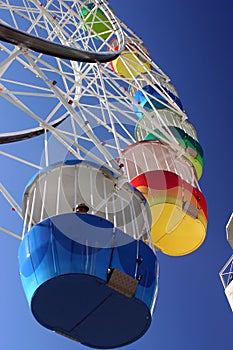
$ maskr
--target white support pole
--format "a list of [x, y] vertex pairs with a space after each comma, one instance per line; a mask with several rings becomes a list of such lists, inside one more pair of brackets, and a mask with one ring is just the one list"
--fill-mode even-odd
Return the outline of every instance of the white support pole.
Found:
[[106, 149], [102, 144], [102, 143], [95, 135], [91, 127], [88, 122], [84, 122], [83, 120], [71, 105], [66, 99], [58, 88], [54, 85], [52, 83], [41, 70], [33, 61], [28, 53], [29, 52], [25, 52], [25, 56], [27, 57], [28, 61], [40, 77], [48, 86], [57, 98], [61, 101], [63, 105], [67, 110], [70, 114], [76, 121], [82, 129], [88, 136], [96, 146], [97, 148], [104, 156], [109, 165], [111, 165], [113, 169], [119, 173], [119, 167], [115, 160], [112, 157], [112, 156]]
[[22, 240], [22, 237], [5, 228], [1, 226], [0, 225], [0, 230], [6, 233], [11, 236], [20, 240]]
[[15, 160], [22, 163], [35, 168], [41, 170], [42, 168], [42, 167], [30, 162], [25, 160], [21, 158], [5, 152], [4, 151], [0, 151], [0, 155], [2, 155]]
[[23, 219], [22, 209], [21, 208], [16, 202], [10, 194], [2, 184], [1, 182], [0, 184], [0, 191], [6, 199], [14, 209], [21, 218]]
[[6, 71], [13, 60], [21, 53], [21, 48], [20, 50], [17, 46], [17, 48], [15, 48], [12, 52], [6, 59], [1, 62], [0, 63], [0, 77], [3, 76], [3, 75]]
[[[79, 153], [78, 153], [73, 149], [71, 145], [75, 146], [76, 147], [81, 151], [88, 155], [95, 161], [99, 163], [100, 159], [93, 154], [89, 152], [83, 147], [82, 147], [78, 144], [77, 144], [71, 139], [65, 135], [63, 133], [61, 137], [61, 133], [48, 123], [46, 122], [34, 113], [26, 106], [19, 100], [15, 96], [11, 96], [10, 92], [9, 92], [5, 89], [4, 88], [4, 93], [0, 95], [14, 105], [16, 106], [27, 114], [34, 119], [43, 127], [52, 133], [64, 147], [68, 150], [73, 153], [73, 155], [77, 157], [78, 160], [80, 158]], [[109, 170], [114, 171], [117, 175], [121, 175], [121, 172], [119, 170], [113, 169], [110, 165], [106, 164], [105, 165]]]

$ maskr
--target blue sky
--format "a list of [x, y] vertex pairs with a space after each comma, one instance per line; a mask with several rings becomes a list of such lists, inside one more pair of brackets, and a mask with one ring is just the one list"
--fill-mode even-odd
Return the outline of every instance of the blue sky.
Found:
[[[159, 294], [151, 327], [144, 337], [125, 348], [130, 350], [147, 349], [167, 350], [172, 348], [182, 350], [210, 350], [231, 349], [233, 341], [233, 316], [224, 294], [218, 273], [233, 252], [225, 239], [225, 225], [233, 209], [232, 164], [232, 138], [233, 124], [232, 117], [233, 45], [233, 2], [229, 0], [216, 1], [204, 0], [130, 0], [124, 1], [110, 0], [109, 3], [119, 17], [131, 27], [143, 40], [155, 62], [169, 75], [178, 91], [190, 121], [196, 128], [205, 156], [205, 168], [200, 184], [207, 201], [209, 213], [209, 221], [207, 237], [203, 245], [195, 252], [187, 256], [176, 258], [159, 254], [160, 268]], [[0, 293], [0, 348], [4, 350], [29, 349], [37, 350], [42, 349], [71, 350], [84, 348], [83, 346], [55, 334], [41, 327], [33, 318], [28, 308], [19, 277], [17, 260], [18, 240], [1, 233], [0, 242], [0, 270], [2, 278]], [[15, 186], [20, 186], [20, 181], [15, 174], [4, 172], [5, 176], [15, 179]], [[11, 220], [15, 213], [9, 212], [9, 216], [4, 220]]]

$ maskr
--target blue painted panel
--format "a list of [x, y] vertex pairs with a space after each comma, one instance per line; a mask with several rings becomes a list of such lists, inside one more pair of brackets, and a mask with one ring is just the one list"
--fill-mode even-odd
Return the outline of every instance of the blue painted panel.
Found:
[[68, 332], [71, 336], [72, 329], [76, 327], [85, 317], [94, 311], [97, 305], [101, 305], [105, 299], [109, 297], [112, 291], [108, 288], [104, 287], [104, 281], [90, 275], [73, 273], [75, 274], [64, 274], [49, 280], [38, 288], [33, 296], [31, 305], [32, 313], [38, 322], [47, 328], [54, 330], [62, 330]]
[[[90, 275], [97, 277], [104, 281], [107, 281], [107, 272], [109, 267], [116, 268], [134, 278], [138, 278], [140, 281], [136, 291], [135, 297], [143, 301], [151, 309], [157, 284], [157, 258], [153, 251], [143, 241], [136, 241], [118, 229], [115, 229], [111, 223], [99, 217], [87, 214], [70, 213], [61, 215], [48, 219], [32, 228], [25, 237], [20, 246], [19, 251], [19, 263], [22, 282], [29, 305], [37, 288], [47, 281], [55, 277], [67, 274], [74, 273]], [[80, 239], [83, 243], [86, 236], [87, 245], [81, 244]], [[77, 220], [75, 226], [72, 220]], [[91, 239], [95, 236], [95, 240]]]
[[[21, 278], [29, 304], [36, 289], [44, 282], [56, 276], [68, 273], [81, 273], [93, 275], [105, 280], [107, 277], [107, 269], [109, 264], [112, 248], [106, 248], [86, 246], [75, 241], [64, 235], [55, 224], [54, 218], [47, 219], [43, 222], [33, 227], [27, 234], [21, 243], [19, 249], [19, 262]], [[112, 236], [114, 230], [111, 223], [106, 224], [106, 220], [96, 217], [96, 227], [92, 226], [87, 223], [85, 229], [90, 232], [90, 227], [95, 229], [92, 233], [98, 237], [103, 232], [103, 228], [100, 223], [101, 222], [107, 232], [107, 236]], [[71, 218], [83, 214], [77, 214], [64, 214], [64, 222], [68, 222]], [[78, 233], [80, 229], [78, 226], [75, 229]]]
[[135, 341], [145, 333], [151, 322], [151, 315], [149, 310], [145, 304], [134, 298], [128, 298], [114, 291], [112, 291], [111, 295], [95, 310], [75, 328], [72, 331], [71, 335], [78, 339], [85, 345], [98, 348], [113, 348], [126, 345]]
[[[166, 100], [150, 85], [143, 86], [143, 90], [147, 93], [151, 95], [151, 97], [146, 98], [143, 92], [138, 90], [134, 97], [137, 103], [140, 103], [141, 107], [144, 107], [147, 111], [151, 111], [152, 109], [151, 105], [148, 101], [148, 99], [149, 99], [153, 106], [157, 109], [162, 109], [166, 108], [166, 104], [167, 104]], [[171, 92], [165, 88], [164, 89], [174, 102], [182, 109], [183, 109], [182, 103], [181, 103], [180, 99]], [[165, 105], [154, 99], [153, 98], [153, 97], [165, 103]], [[138, 109], [135, 105], [135, 110], [138, 114]]]
[[140, 241], [139, 250], [139, 255], [138, 276], [140, 281], [138, 287], [134, 296], [146, 303], [149, 309], [153, 311], [152, 308], [154, 305], [154, 300], [156, 291], [158, 287], [158, 262], [157, 258], [155, 254], [145, 243]]
[[103, 281], [93, 276], [78, 274], [66, 274], [52, 279], [40, 286], [34, 295], [32, 301], [32, 311], [37, 321], [45, 327], [77, 340], [83, 344], [96, 348], [113, 348], [129, 344], [142, 336], [148, 328], [151, 322], [151, 314], [146, 304], [135, 298], [129, 298], [108, 287]]
[[[72, 337], [87, 345], [102, 348], [108, 348], [120, 346], [130, 343], [143, 335], [150, 325], [152, 309], [157, 285], [157, 260], [153, 251], [143, 241], [135, 241], [119, 230], [115, 229], [112, 224], [101, 218], [87, 214], [70, 213], [48, 219], [32, 228], [21, 243], [19, 250], [19, 262], [22, 281], [27, 298], [33, 314], [39, 323], [48, 328]], [[130, 298], [108, 287], [107, 280], [108, 267], [116, 268], [134, 278], [140, 278], [134, 297]], [[97, 237], [105, 231], [109, 243], [109, 237], [114, 234], [114, 240], [118, 245], [114, 247], [107, 244], [103, 247], [83, 245], [78, 241], [84, 234], [84, 228], [89, 238], [93, 233]], [[70, 224], [74, 218], [82, 220], [82, 224], [71, 229]], [[62, 217], [64, 226], [60, 226]], [[66, 224], [69, 235], [65, 230]]]
[[[149, 99], [153, 106], [157, 109], [162, 109], [166, 108], [166, 105], [162, 104], [158, 101], [148, 96], [148, 98], [148, 99], [147, 99], [143, 92], [138, 90], [134, 97], [137, 103], [140, 103], [140, 106], [145, 108], [147, 111], [151, 111], [153, 109], [148, 101], [148, 100]], [[147, 93], [148, 93], [166, 104], [166, 100], [155, 90], [154, 90], [152, 86], [148, 85], [149, 86], [146, 86], [142, 89]]]
[[[25, 236], [24, 241], [24, 252], [21, 248], [19, 251], [19, 259], [22, 260], [21, 269], [21, 273], [26, 277], [30, 276], [38, 267], [47, 253], [50, 245], [50, 235], [46, 233], [48, 232], [47, 225], [49, 229], [49, 224], [42, 224], [40, 225], [41, 229], [41, 234], [37, 235], [38, 234], [27, 235]], [[34, 229], [33, 227], [33, 232], [38, 230], [38, 229], [37, 225]], [[28, 259], [24, 260], [24, 253]], [[43, 228], [44, 225], [46, 228], [44, 231]], [[33, 261], [32, 259], [33, 256]]]
[[[60, 236], [58, 236], [58, 239], [64, 235], [71, 240], [79, 243], [82, 245], [90, 247], [107, 248], [111, 247], [115, 245], [121, 245], [129, 243], [133, 241], [133, 238], [125, 234], [118, 229], [114, 228], [113, 224], [103, 218], [94, 215], [88, 214], [72, 213], [74, 214], [65, 214], [54, 216], [51, 220], [55, 228], [57, 233], [60, 232]], [[71, 242], [62, 240], [63, 244], [69, 244]], [[78, 250], [82, 248], [77, 247]]]
[[155, 254], [148, 245], [141, 241], [135, 241], [130, 244], [114, 248], [113, 254], [112, 256], [111, 267], [119, 270], [125, 273], [134, 278], [138, 278], [139, 282], [135, 295], [135, 297], [145, 302], [149, 309], [151, 309], [153, 305], [155, 293], [157, 286], [157, 258]]

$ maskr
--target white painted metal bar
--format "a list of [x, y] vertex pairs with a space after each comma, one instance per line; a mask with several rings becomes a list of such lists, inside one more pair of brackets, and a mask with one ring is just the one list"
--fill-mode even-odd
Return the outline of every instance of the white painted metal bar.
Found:
[[[88, 154], [94, 160], [99, 163], [101, 163], [101, 160], [97, 157], [90, 153], [83, 147], [77, 144], [72, 140], [65, 135], [60, 133], [59, 132], [56, 128], [52, 127], [49, 123], [47, 123], [42, 119], [32, 112], [27, 106], [23, 105], [21, 101], [19, 100], [14, 96], [3, 94], [2, 97], [3, 97], [23, 111], [34, 119], [38, 121], [43, 127], [51, 132], [61, 143], [62, 144], [79, 159], [79, 153], [78, 153], [73, 149], [71, 145], [73, 145], [78, 148], [86, 154]], [[121, 175], [121, 172], [114, 169], [110, 166], [107, 164], [104, 165], [110, 170], [115, 172], [116, 174]]]
[[0, 154], [7, 157], [15, 160], [24, 164], [35, 168], [41, 170], [42, 168], [42, 167], [31, 162], [25, 160], [19, 157], [13, 155], [9, 153], [2, 151], [0, 151]]
[[132, 228], [132, 232], [131, 230], [132, 234], [132, 236], [134, 239], [138, 239], [137, 238], [135, 223], [135, 218], [133, 214], [133, 210], [131, 205], [129, 206], [130, 210], [130, 215], [131, 213], [130, 217], [130, 221]]
[[22, 211], [21, 207], [20, 207], [10, 194], [7, 190], [3, 185], [4, 184], [0, 183], [0, 191], [5, 198], [10, 204], [13, 209], [14, 207], [14, 209], [21, 218], [23, 218]]
[[47, 188], [47, 181], [45, 177], [45, 179], [43, 191], [42, 199], [41, 212], [40, 221], [44, 221], [43, 220], [44, 216], [43, 218], [45, 207], [46, 192]]
[[31, 206], [30, 211], [31, 209], [30, 213], [30, 217], [28, 225], [28, 230], [30, 230], [32, 226], [33, 222], [33, 217], [35, 205], [36, 194], [37, 190], [35, 186], [33, 193], [32, 203]]
[[60, 167], [59, 176], [58, 175], [57, 189], [56, 196], [57, 194], [56, 201], [56, 215], [60, 214], [59, 213], [60, 200], [61, 188], [61, 183], [62, 171], [62, 167]]
[[[108, 125], [108, 124], [103, 121], [99, 118], [93, 113], [91, 112], [90, 107], [91, 106], [87, 106], [87, 108], [82, 104], [79, 105], [80, 111], [81, 114], [83, 110], [84, 111], [91, 117], [97, 121], [97, 125], [98, 124], [106, 128], [108, 132], [112, 130]], [[128, 145], [129, 145], [133, 142], [131, 142], [124, 137], [119, 133], [117, 133], [118, 139], [123, 141], [124, 142]], [[109, 104], [112, 109], [113, 105], [109, 103]], [[121, 112], [122, 116], [124, 114], [122, 110]], [[114, 115], [114, 120], [115, 118], [117, 122], [117, 120], [115, 116]], [[134, 137], [132, 140], [133, 141], [135, 141]], [[102, 117], [105, 118], [105, 116]], [[83, 113], [82, 115], [84, 115]]]
[[221, 270], [220, 269], [219, 275], [224, 288], [226, 288], [227, 285], [225, 281], [223, 276], [225, 275], [225, 272], [227, 268], [228, 268], [230, 264], [233, 264], [233, 254], [228, 260]]
[[115, 200], [116, 194], [113, 192], [111, 196], [112, 201], [113, 213], [113, 221], [114, 227], [117, 227], [117, 223], [116, 212]]
[[77, 177], [78, 168], [76, 167], [75, 166], [74, 173], [74, 200], [73, 205], [74, 211], [75, 211], [77, 204], [77, 181], [78, 181], [77, 179], [78, 175]]
[[110, 219], [109, 218], [108, 207], [107, 203], [107, 199], [106, 184], [106, 180], [105, 182], [103, 178], [103, 190], [104, 200], [105, 210], [106, 220]]
[[1, 226], [0, 225], [0, 230], [6, 233], [11, 236], [20, 240], [22, 240], [22, 237], [7, 229]]
[[30, 198], [28, 197], [26, 205], [26, 209], [24, 217], [24, 221], [22, 235], [22, 239], [24, 238], [26, 231], [26, 230], [28, 226], [27, 221], [28, 223], [28, 216], [29, 208]]
[[169, 169], [169, 165], [167, 160], [167, 156], [165, 154], [164, 149], [162, 146], [160, 149], [163, 160], [165, 163], [167, 168]]
[[126, 158], [124, 158], [123, 160], [124, 168], [123, 166], [124, 174], [127, 178], [129, 182], [130, 181], [129, 170], [128, 162]]
[[121, 208], [123, 223], [124, 232], [126, 232], [126, 220], [124, 206], [124, 201], [122, 197], [120, 199], [121, 204]]
[[137, 160], [136, 160], [134, 152], [132, 152], [133, 160], [133, 161], [135, 168], [137, 176], [141, 173], [140, 172], [138, 168]]
[[47, 167], [49, 166], [49, 162], [48, 149], [48, 142], [47, 131], [45, 128], [44, 137], [44, 152], [45, 162], [45, 166]]
[[74, 109], [68, 102], [64, 97], [58, 88], [54, 85], [51, 82], [45, 75], [38, 66], [34, 63], [29, 54], [26, 54], [28, 60], [37, 73], [44, 81], [50, 88], [54, 93], [57, 98], [63, 103], [63, 105], [70, 113], [76, 121], [93, 142], [99, 150], [105, 157], [105, 158], [108, 163], [108, 164], [112, 166], [115, 171], [116, 169], [119, 173], [119, 168], [117, 164], [110, 154], [98, 139], [93, 132], [93, 131], [90, 126], [89, 123], [85, 123], [75, 111]]
[[142, 154], [145, 164], [145, 169], [143, 170], [147, 171], [151, 170], [151, 169], [148, 164], [147, 159], [147, 157], [144, 151], [144, 148], [142, 148]]
[[153, 158], [155, 162], [156, 166], [156, 168], [160, 169], [161, 168], [160, 165], [158, 158], [156, 155], [156, 153], [154, 149], [152, 153], [153, 153]]
[[[161, 125], [159, 123], [155, 123], [158, 130], [163, 134], [159, 137], [163, 139], [163, 142], [168, 143], [168, 141], [170, 145], [174, 150], [178, 150], [180, 153], [184, 153], [184, 151], [179, 144], [172, 133], [169, 130], [166, 134], [166, 136], [162, 136], [165, 132]], [[112, 80], [112, 83], [117, 87], [120, 92], [120, 90], [124, 90], [124, 94], [128, 101], [129, 100], [132, 104], [136, 104], [134, 99], [129, 92], [125, 91], [123, 87], [115, 80]], [[138, 104], [137, 107], [142, 114], [150, 121], [149, 117], [149, 113], [142, 107]], [[128, 119], [134, 122], [134, 124], [137, 124], [137, 120], [128, 113], [127, 116]], [[154, 131], [149, 128], [145, 126], [146, 131], [148, 131], [148, 133], [152, 133], [153, 135], [158, 136]], [[153, 110], [155, 114], [156, 114], [159, 119], [160, 121], [161, 119], [158, 112], [154, 107]], [[105, 75], [106, 77], [107, 75], [108, 79], [112, 79], [107, 71], [105, 71]], [[173, 110], [174, 114], [179, 112], [177, 110]], [[120, 101], [121, 105], [125, 103], [122, 100]], [[121, 111], [121, 114], [124, 115], [124, 111]], [[117, 100], [117, 97], [114, 98]]]
[[134, 205], [132, 205], [132, 214], [133, 212], [132, 220], [134, 224], [135, 230], [135, 236], [137, 240], [140, 239], [141, 233], [139, 230], [138, 226], [138, 222], [136, 214]]
[[16, 47], [12, 52], [7, 58], [0, 62], [0, 77], [2, 77], [4, 73], [5, 73], [9, 66], [16, 57], [21, 53], [21, 49], [20, 49]]
[[90, 199], [92, 211], [92, 214], [94, 214], [94, 205], [93, 190], [93, 173], [91, 170], [90, 175], [90, 179], [89, 177], [90, 183]]
[[105, 84], [103, 78], [101, 70], [99, 69], [99, 65], [101, 65], [97, 63], [97, 67], [99, 75], [100, 81], [101, 81], [101, 85], [103, 92], [104, 104], [106, 105], [106, 109], [110, 120], [112, 132], [113, 132], [115, 143], [117, 147], [118, 153], [118, 157], [119, 155], [121, 162], [122, 160], [122, 154], [120, 144], [117, 135], [115, 127], [112, 116], [112, 114], [108, 101], [106, 94]]

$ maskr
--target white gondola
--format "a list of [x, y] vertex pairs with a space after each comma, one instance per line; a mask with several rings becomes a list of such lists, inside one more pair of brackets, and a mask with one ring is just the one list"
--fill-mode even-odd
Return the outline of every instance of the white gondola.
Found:
[[[117, 178], [109, 171], [105, 168], [91, 163], [79, 161], [68, 162], [55, 165], [45, 169], [37, 174], [26, 187], [23, 202], [23, 214], [25, 217], [25, 222], [24, 226], [26, 231], [30, 231], [33, 225], [55, 216], [75, 212], [76, 206], [80, 203], [85, 203], [89, 209], [88, 213], [100, 217], [109, 221], [116, 227], [134, 239], [138, 239], [142, 238], [148, 242], [150, 242], [149, 232], [151, 224], [151, 219], [150, 210], [147, 202], [140, 192], [135, 189], [126, 182], [122, 185], [119, 185]], [[92, 241], [97, 244], [99, 238], [95, 236]]]

